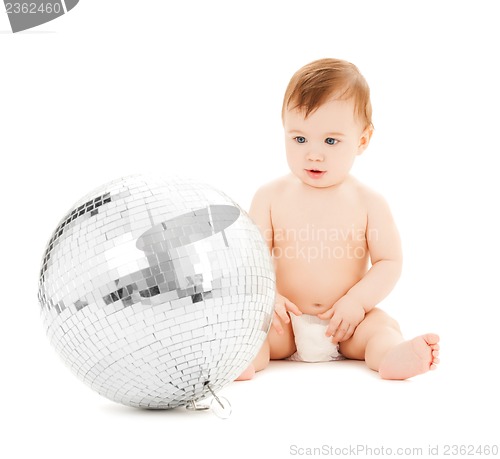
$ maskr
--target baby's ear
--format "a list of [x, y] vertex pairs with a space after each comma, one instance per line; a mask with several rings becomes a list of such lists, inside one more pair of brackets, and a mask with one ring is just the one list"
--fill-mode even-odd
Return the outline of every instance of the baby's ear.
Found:
[[362, 154], [366, 149], [368, 146], [374, 130], [372, 126], [369, 126], [364, 129], [359, 139], [358, 150], [358, 155]]

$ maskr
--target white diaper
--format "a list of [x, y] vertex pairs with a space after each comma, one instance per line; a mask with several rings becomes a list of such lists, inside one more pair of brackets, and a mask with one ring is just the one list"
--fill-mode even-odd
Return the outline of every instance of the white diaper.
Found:
[[339, 351], [339, 345], [332, 343], [331, 337], [326, 337], [325, 333], [330, 320], [323, 320], [314, 315], [303, 314], [299, 316], [290, 313], [297, 351], [286, 360], [309, 362], [324, 362], [328, 361], [341, 360], [345, 358]]

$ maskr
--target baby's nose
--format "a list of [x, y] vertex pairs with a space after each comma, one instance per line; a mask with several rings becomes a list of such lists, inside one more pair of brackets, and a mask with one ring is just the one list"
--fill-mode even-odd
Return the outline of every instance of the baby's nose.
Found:
[[307, 159], [308, 159], [312, 161], [321, 161], [324, 159], [324, 155], [323, 154], [316, 150], [310, 150], [307, 154]]

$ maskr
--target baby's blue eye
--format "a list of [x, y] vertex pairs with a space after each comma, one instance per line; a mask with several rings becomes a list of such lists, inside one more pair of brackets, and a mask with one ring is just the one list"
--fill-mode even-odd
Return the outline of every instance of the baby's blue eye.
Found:
[[326, 138], [325, 141], [328, 145], [334, 145], [339, 142], [337, 141], [339, 140], [332, 138]]
[[302, 144], [306, 142], [306, 141], [305, 137], [299, 136], [295, 137], [294, 140], [296, 140], [297, 143]]

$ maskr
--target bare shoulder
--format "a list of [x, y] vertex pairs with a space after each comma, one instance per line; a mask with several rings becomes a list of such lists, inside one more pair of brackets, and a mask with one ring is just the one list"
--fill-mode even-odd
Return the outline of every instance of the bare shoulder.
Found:
[[255, 193], [254, 200], [261, 201], [265, 201], [271, 203], [274, 197], [278, 196], [281, 193], [286, 190], [290, 183], [290, 179], [289, 175], [285, 175], [277, 178], [271, 181], [265, 183], [260, 186]]
[[351, 176], [351, 185], [353, 191], [364, 205], [368, 212], [372, 211], [376, 209], [385, 208], [389, 208], [387, 201], [383, 195], [377, 191], [370, 187], [364, 184], [355, 178]]

